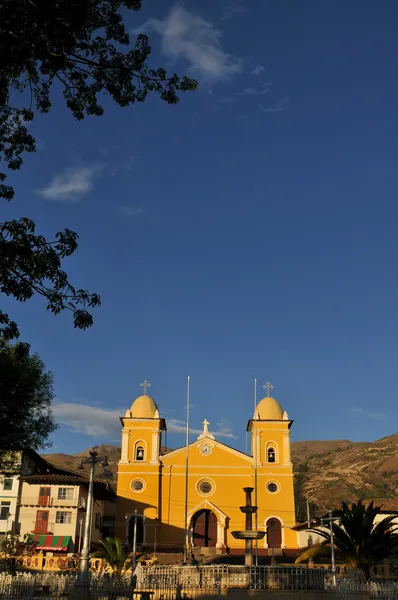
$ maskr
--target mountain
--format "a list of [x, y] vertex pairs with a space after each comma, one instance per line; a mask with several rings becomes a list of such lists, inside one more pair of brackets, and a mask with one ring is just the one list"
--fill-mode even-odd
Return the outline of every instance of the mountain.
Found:
[[[398, 492], [398, 433], [373, 442], [352, 442], [348, 440], [320, 440], [292, 442], [292, 458], [295, 474], [295, 490], [298, 518], [305, 519], [305, 499], [311, 503], [312, 513], [319, 513], [328, 508], [333, 508], [343, 500], [370, 499], [394, 498]], [[105, 480], [116, 486], [117, 464], [120, 458], [120, 447], [104, 444], [76, 454], [47, 454], [42, 456], [56, 466], [74, 471], [78, 469], [81, 460], [89, 455], [89, 451], [96, 450], [100, 456], [108, 456], [109, 466], [105, 469], [98, 465], [95, 478]], [[86, 464], [83, 471], [77, 471], [88, 475], [88, 468]]]
[[398, 491], [398, 434], [394, 434], [373, 442], [351, 442], [347, 440], [296, 442], [292, 444], [292, 460], [294, 464], [296, 495], [297, 504], [305, 498], [321, 512], [328, 508], [333, 508], [343, 500], [350, 501], [360, 498], [365, 499], [373, 499], [392, 498], [396, 496]]
[[109, 467], [103, 468], [100, 463], [96, 468], [95, 479], [105, 480], [116, 486], [117, 472], [117, 464], [120, 459], [121, 448], [110, 444], [100, 444], [102, 445], [92, 447], [82, 452], [74, 454], [64, 454], [60, 453], [50, 454], [42, 454], [43, 458], [58, 467], [77, 472], [77, 474], [89, 476], [89, 465], [83, 465], [83, 470], [78, 469], [82, 460], [88, 458], [90, 451], [96, 451], [100, 457], [108, 457]]

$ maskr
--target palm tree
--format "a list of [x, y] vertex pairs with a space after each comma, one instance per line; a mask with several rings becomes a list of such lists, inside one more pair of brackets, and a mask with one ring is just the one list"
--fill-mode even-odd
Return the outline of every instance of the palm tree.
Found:
[[330, 546], [331, 540], [330, 527], [333, 527], [334, 541], [336, 560], [351, 568], [362, 570], [365, 578], [369, 579], [372, 566], [395, 553], [398, 549], [398, 529], [393, 522], [396, 516], [389, 516], [376, 523], [376, 518], [381, 512], [381, 507], [375, 507], [373, 501], [367, 505], [359, 501], [350, 506], [343, 501], [340, 509], [333, 513], [336, 519], [340, 518], [341, 526], [326, 522], [322, 529], [314, 528], [309, 530], [323, 538], [323, 542], [307, 548], [300, 553], [295, 562], [299, 563], [313, 558], [330, 556]]
[[129, 553], [127, 545], [119, 538], [115, 537], [108, 537], [103, 540], [100, 540], [95, 546], [95, 552], [91, 555], [94, 557], [104, 559], [113, 570], [117, 577], [119, 577], [129, 557]]

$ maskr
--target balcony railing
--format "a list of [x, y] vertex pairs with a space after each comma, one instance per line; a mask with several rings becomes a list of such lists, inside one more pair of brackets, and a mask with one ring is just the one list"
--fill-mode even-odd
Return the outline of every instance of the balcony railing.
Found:
[[20, 502], [21, 505], [30, 506], [39, 506], [45, 508], [57, 507], [61, 508], [66, 507], [70, 508], [74, 507], [85, 508], [86, 506], [86, 499], [83, 497], [78, 497], [77, 495], [72, 498], [59, 499], [56, 497], [40, 497], [37, 495], [22, 495]]
[[32, 521], [31, 533], [38, 534], [47, 534], [49, 535], [54, 533], [55, 522], [47, 522], [38, 521], [40, 522], [34, 521]]

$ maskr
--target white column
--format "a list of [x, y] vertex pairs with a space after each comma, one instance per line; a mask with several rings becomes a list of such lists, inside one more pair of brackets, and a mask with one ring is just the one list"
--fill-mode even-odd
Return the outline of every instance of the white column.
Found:
[[257, 464], [261, 464], [261, 439], [260, 434], [257, 430], [257, 447], [256, 452], [257, 452], [256, 456], [257, 460]]
[[284, 436], [283, 443], [284, 449], [283, 447], [284, 453], [284, 461], [283, 459], [284, 464], [289, 465], [291, 464], [291, 457], [290, 440], [290, 436], [287, 432]]
[[217, 540], [216, 547], [218, 548], [222, 548], [225, 544], [225, 523], [221, 523], [217, 520]]
[[158, 442], [159, 432], [155, 431], [152, 435], [152, 445], [151, 462], [153, 463], [157, 463], [158, 461]]
[[123, 428], [122, 431], [122, 439], [121, 458], [120, 463], [124, 464], [128, 464], [129, 460], [128, 460], [129, 438], [129, 429]]

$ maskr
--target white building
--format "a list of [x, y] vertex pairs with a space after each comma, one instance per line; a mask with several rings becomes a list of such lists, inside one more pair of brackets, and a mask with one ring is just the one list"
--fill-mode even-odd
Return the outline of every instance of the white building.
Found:
[[19, 508], [22, 486], [21, 476], [36, 473], [48, 473], [57, 469], [39, 456], [35, 451], [27, 449], [20, 450], [0, 450], [0, 543], [8, 531], [19, 532]]
[[[77, 552], [81, 549], [82, 537], [85, 522], [89, 481], [84, 477], [65, 471], [57, 473], [34, 475], [22, 477], [23, 484], [19, 510], [20, 532], [21, 536], [29, 535], [31, 539], [37, 542], [37, 549], [43, 551], [67, 553]], [[91, 540], [95, 543], [104, 537], [113, 535], [115, 515], [115, 494], [107, 483], [96, 481], [94, 485], [94, 501], [91, 534]]]
[[[393, 525], [398, 528], [398, 502], [396, 499], [382, 498], [373, 499], [374, 507], [380, 507], [380, 513], [376, 515], [374, 523], [377, 524], [385, 518], [389, 516], [394, 516]], [[309, 531], [307, 522], [305, 522], [300, 524], [293, 528], [297, 531], [297, 539], [298, 547], [301, 549], [308, 547], [310, 538], [312, 546], [323, 542], [325, 538], [320, 536], [315, 533]], [[311, 527], [328, 532], [330, 529], [322, 527], [320, 519], [315, 519], [311, 521]], [[363, 502], [366, 506], [372, 501], [370, 500], [364, 500]], [[326, 513], [324, 517], [328, 516]]]

